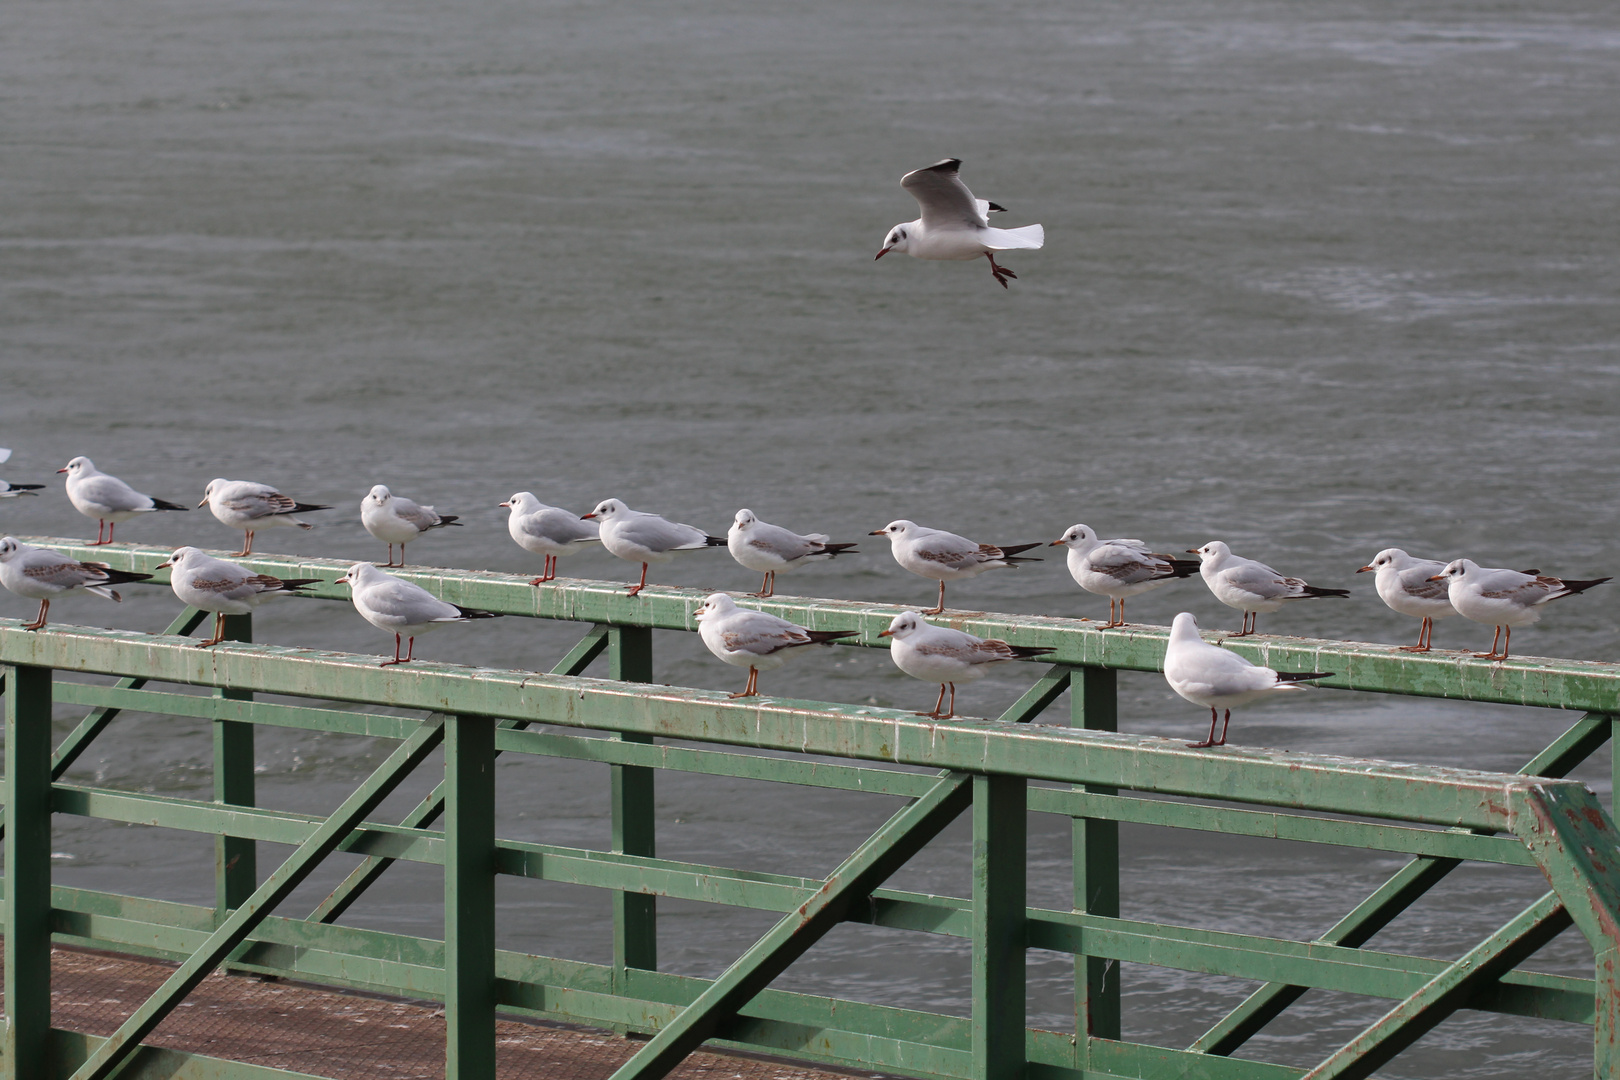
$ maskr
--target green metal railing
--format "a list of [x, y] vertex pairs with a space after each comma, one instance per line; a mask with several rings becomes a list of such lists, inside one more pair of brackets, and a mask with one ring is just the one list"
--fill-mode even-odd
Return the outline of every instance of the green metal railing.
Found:
[[[591, 625], [584, 637], [548, 674], [431, 664], [378, 668], [375, 657], [248, 644], [247, 618], [229, 620], [230, 643], [205, 651], [184, 638], [203, 618], [188, 611], [162, 636], [61, 625], [33, 634], [0, 619], [5, 708], [5, 1077], [283, 1078], [297, 1074], [139, 1046], [199, 980], [218, 966], [445, 1002], [448, 1078], [493, 1078], [495, 1010], [604, 1026], [649, 1037], [616, 1078], [660, 1076], [702, 1041], [926, 1078], [1315, 1078], [1367, 1076], [1459, 1008], [1590, 1025], [1596, 1076], [1620, 1080], [1620, 832], [1584, 785], [1559, 778], [1610, 742], [1620, 705], [1620, 665], [1518, 658], [1499, 664], [1352, 643], [1268, 637], [1227, 642], [1234, 651], [1278, 665], [1339, 672], [1324, 686], [1578, 710], [1580, 718], [1517, 775], [1231, 747], [1196, 752], [1170, 739], [1116, 733], [1116, 670], [1158, 670], [1167, 632], [1143, 627], [1106, 631], [1076, 620], [986, 615], [956, 624], [977, 633], [1053, 649], [1037, 682], [999, 720], [934, 722], [893, 710], [652, 686], [651, 630], [690, 629], [701, 593], [661, 588], [629, 599], [619, 584], [561, 579], [541, 587], [501, 574], [430, 570], [401, 573], [455, 604]], [[1317, 940], [1304, 941], [1124, 919], [1119, 900], [1119, 822], [1402, 853], [1411, 861]], [[900, 796], [906, 802], [826, 878], [805, 878], [657, 858], [652, 785], [659, 769]], [[962, 1017], [775, 990], [769, 984], [832, 927], [846, 920], [970, 940], [972, 1010]], [[206, 907], [50, 885], [52, 812], [214, 835], [216, 904]], [[612, 769], [611, 852], [496, 838], [493, 761], [501, 752], [605, 763]], [[1540, 868], [1551, 890], [1457, 960], [1423, 958], [1364, 947], [1376, 933], [1464, 862]], [[213, 802], [63, 783], [65, 771], [123, 711], [212, 720], [216, 771]], [[253, 737], [261, 725], [393, 739], [398, 747], [330, 816], [254, 806]], [[498, 874], [600, 887], [613, 899], [613, 962], [598, 965], [495, 948], [495, 880]], [[109, 1039], [51, 1027], [49, 958], [52, 941], [168, 958], [181, 966]], [[1117, 965], [1123, 961], [1258, 981], [1264, 985], [1189, 1047], [1155, 1047], [1123, 1037]], [[773, 928], [713, 981], [657, 971], [656, 896], [780, 913]], [[1311, 987], [1387, 1000], [1385, 1014], [1309, 1071], [1234, 1055]], [[340, 925], [348, 906], [399, 859], [444, 867], [444, 940]], [[968, 815], [972, 829], [971, 895], [944, 898], [885, 887], [884, 882], [954, 819]], [[1025, 894], [1027, 813], [1073, 820], [1073, 908], [1031, 908]], [[1029, 1029], [1025, 1014], [1025, 952], [1032, 947], [1075, 956], [1075, 1032]], [[757, 605], [812, 628], [858, 630], [857, 645], [878, 646], [895, 607], [781, 597]], [[271, 914], [327, 855], [341, 850], [365, 859], [308, 917]], [[1573, 925], [1593, 947], [1593, 980], [1523, 969], [1536, 949]], [[378, 804], [442, 745], [444, 780], [398, 824], [373, 820]], [[41, 541], [76, 555], [151, 573], [166, 551]], [[244, 562], [276, 576], [338, 578], [338, 562], [261, 556]], [[86, 719], [53, 749], [50, 722], [54, 704], [88, 707]], [[1071, 727], [1023, 725], [1070, 690]], [[288, 860], [262, 876], [254, 858], [259, 840], [293, 846]], [[605, 651], [609, 679], [580, 676]], [[527, 730], [534, 723], [614, 735]], [[347, 600], [345, 588], [326, 586], [316, 596]]]

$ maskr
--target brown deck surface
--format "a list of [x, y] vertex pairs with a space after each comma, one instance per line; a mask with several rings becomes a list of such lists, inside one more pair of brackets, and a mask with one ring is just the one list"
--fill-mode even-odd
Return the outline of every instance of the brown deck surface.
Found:
[[[444, 1031], [442, 1011], [428, 1005], [217, 972], [207, 978], [145, 1041], [151, 1045], [342, 1080], [431, 1080], [444, 1077]], [[53, 950], [52, 1026], [102, 1036], [110, 1034], [173, 972], [173, 965], [126, 956], [67, 949]], [[641, 1045], [608, 1032], [574, 1026], [501, 1019], [496, 1022], [500, 1080], [604, 1080]], [[827, 1080], [854, 1075], [765, 1058], [725, 1053], [696, 1053], [670, 1075], [690, 1080]]]

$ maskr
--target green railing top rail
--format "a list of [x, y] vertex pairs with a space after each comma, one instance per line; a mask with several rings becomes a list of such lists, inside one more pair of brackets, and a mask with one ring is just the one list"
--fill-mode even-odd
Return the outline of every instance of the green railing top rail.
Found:
[[1168, 794], [1192, 795], [1459, 827], [1510, 831], [1527, 789], [1569, 788], [1577, 802], [1589, 795], [1574, 781], [1253, 748], [1226, 747], [1219, 753], [1190, 750], [1179, 741], [1150, 736], [963, 720], [936, 722], [897, 710], [770, 698], [733, 700], [718, 692], [419, 661], [409, 667], [380, 668], [373, 657], [286, 647], [229, 643], [201, 651], [190, 638], [61, 625], [37, 632], [24, 631], [16, 620], [0, 620], [0, 663], [254, 692], [348, 701], [900, 764]]
[[[1502, 663], [1479, 660], [1466, 653], [1411, 654], [1385, 644], [1261, 635], [1245, 639], [1227, 639], [1225, 646], [1246, 657], [1285, 670], [1332, 670], [1336, 675], [1319, 683], [1331, 688], [1620, 714], [1620, 664], [1518, 656]], [[455, 604], [519, 616], [688, 631], [697, 629], [692, 615], [709, 591], [653, 586], [635, 598], [626, 596], [624, 583], [566, 578], [531, 587], [526, 576], [443, 568], [413, 567], [392, 572]], [[1106, 631], [1088, 620], [951, 610], [936, 620], [977, 634], [1021, 645], [1051, 647], [1046, 663], [1143, 671], [1160, 671], [1169, 628], [1139, 625]], [[817, 630], [856, 630], [861, 636], [848, 644], [885, 648], [887, 641], [876, 636], [904, 606], [787, 596], [746, 603]], [[167, 583], [166, 573], [155, 569], [171, 552], [166, 549], [119, 544], [94, 547], [77, 540], [36, 536], [28, 541], [125, 570], [154, 573], [156, 583]], [[330, 583], [343, 575], [350, 561], [257, 554], [237, 561], [258, 571], [281, 577], [318, 577]], [[348, 601], [348, 588], [329, 584], [309, 590], [315, 598]]]

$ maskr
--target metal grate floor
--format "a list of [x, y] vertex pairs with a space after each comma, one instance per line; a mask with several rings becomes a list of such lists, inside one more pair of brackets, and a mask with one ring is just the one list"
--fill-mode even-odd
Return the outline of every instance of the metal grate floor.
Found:
[[[445, 1075], [443, 1014], [433, 1006], [216, 972], [208, 977], [145, 1041], [152, 1045], [339, 1080], [439, 1080]], [[111, 1034], [173, 970], [173, 965], [130, 956], [60, 948], [53, 950], [52, 1026], [102, 1036]], [[499, 1019], [497, 1025], [499, 1080], [604, 1080], [640, 1046], [612, 1033], [582, 1027]], [[670, 1076], [683, 1080], [833, 1080], [853, 1074], [770, 1059], [726, 1053], [694, 1053]]]

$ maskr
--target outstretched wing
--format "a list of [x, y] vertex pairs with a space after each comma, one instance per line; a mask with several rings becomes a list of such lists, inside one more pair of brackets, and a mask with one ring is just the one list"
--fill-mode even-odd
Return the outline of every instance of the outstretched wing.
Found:
[[962, 229], [987, 227], [987, 219], [980, 212], [975, 198], [959, 176], [960, 159], [945, 159], [934, 165], [908, 173], [901, 179], [901, 186], [918, 201], [921, 211], [921, 219], [925, 229]]

